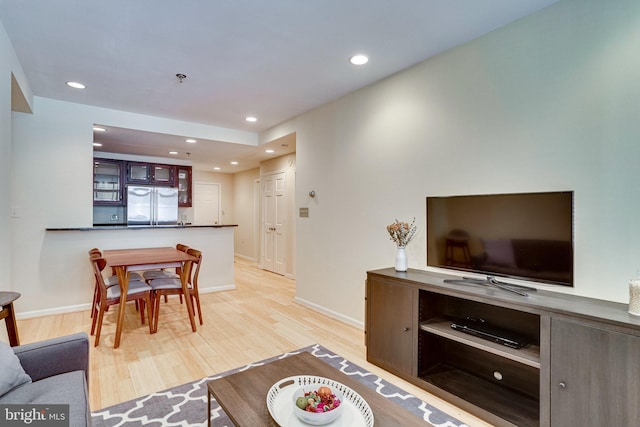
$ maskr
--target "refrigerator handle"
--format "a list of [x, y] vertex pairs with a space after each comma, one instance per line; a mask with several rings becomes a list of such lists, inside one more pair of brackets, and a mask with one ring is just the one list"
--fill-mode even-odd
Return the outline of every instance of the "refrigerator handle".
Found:
[[151, 216], [152, 226], [158, 225], [157, 222], [157, 211], [158, 193], [156, 188], [152, 189], [152, 198], [151, 196], [152, 204], [151, 202], [152, 207], [151, 212]]
[[150, 196], [150, 214], [149, 212], [150, 220], [150, 225], [153, 226], [155, 225], [155, 214], [154, 216], [155, 208], [155, 195], [153, 189], [151, 189]]

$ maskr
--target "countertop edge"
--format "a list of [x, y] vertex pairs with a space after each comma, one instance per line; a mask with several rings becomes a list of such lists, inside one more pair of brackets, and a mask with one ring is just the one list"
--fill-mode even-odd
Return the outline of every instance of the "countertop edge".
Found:
[[181, 229], [204, 228], [223, 228], [238, 227], [238, 224], [226, 224], [222, 225], [177, 225], [155, 226], [112, 226], [78, 227], [56, 228], [46, 228], [45, 231], [98, 231], [129, 230], [154, 229]]

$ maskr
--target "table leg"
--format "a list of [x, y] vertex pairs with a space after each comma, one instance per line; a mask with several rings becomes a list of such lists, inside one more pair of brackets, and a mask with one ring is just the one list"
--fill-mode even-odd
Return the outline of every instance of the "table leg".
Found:
[[184, 266], [181, 270], [180, 275], [184, 297], [186, 306], [191, 324], [192, 330], [193, 332], [197, 332], [195, 318], [188, 287], [188, 275], [191, 269], [192, 261], [186, 261]]
[[208, 402], [207, 409], [207, 426], [210, 427], [211, 427], [211, 391], [207, 385], [208, 392], [207, 395], [207, 404]]
[[20, 345], [19, 334], [18, 335], [17, 323], [15, 317], [15, 313], [13, 307], [13, 303], [9, 303], [9, 304], [2, 307], [0, 319], [5, 318], [6, 329], [9, 340], [10, 346], [14, 347]]
[[128, 291], [129, 272], [127, 272], [125, 267], [116, 267], [116, 271], [121, 291], [120, 302], [118, 310], [118, 315], [116, 327], [116, 335], [114, 341], [114, 348], [118, 348], [120, 344], [120, 340], [123, 326], [126, 306], [126, 298]]

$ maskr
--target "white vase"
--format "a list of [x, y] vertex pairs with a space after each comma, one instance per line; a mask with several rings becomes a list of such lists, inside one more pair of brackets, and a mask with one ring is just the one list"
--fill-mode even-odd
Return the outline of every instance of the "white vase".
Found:
[[640, 279], [634, 279], [629, 282], [629, 313], [633, 315], [640, 316]]
[[407, 257], [405, 247], [402, 246], [398, 246], [396, 255], [395, 266], [395, 270], [401, 272], [407, 271]]

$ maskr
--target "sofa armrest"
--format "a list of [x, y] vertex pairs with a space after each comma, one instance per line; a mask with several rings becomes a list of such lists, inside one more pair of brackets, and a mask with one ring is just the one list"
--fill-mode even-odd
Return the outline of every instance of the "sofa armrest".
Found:
[[80, 370], [84, 371], [88, 385], [89, 363], [89, 340], [87, 334], [83, 332], [61, 337], [19, 346], [13, 348], [14, 352], [19, 359], [22, 366], [26, 373], [31, 377], [34, 382], [44, 378], [63, 373]]

